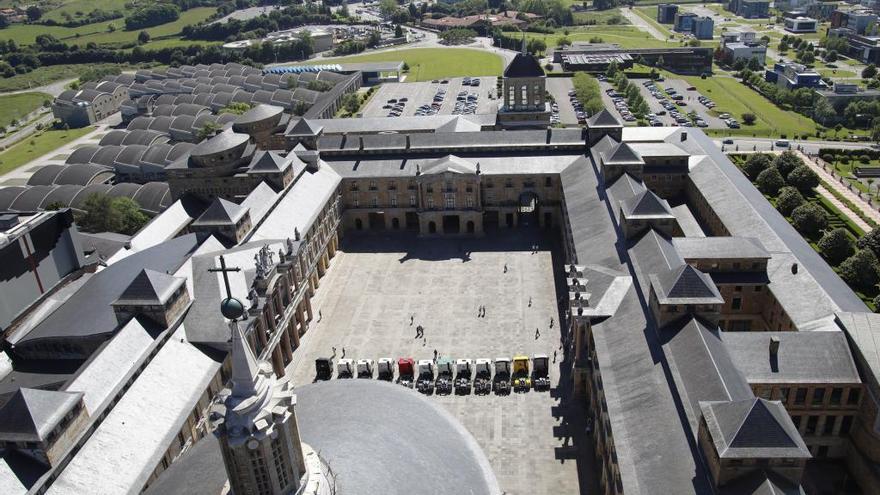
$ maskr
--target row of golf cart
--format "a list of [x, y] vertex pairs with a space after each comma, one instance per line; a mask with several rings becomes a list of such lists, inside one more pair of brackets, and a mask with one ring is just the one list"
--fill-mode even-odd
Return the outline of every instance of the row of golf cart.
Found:
[[[396, 380], [398, 384], [410, 388], [414, 387], [420, 392], [427, 394], [436, 393], [442, 395], [452, 394], [467, 395], [473, 390], [477, 395], [486, 395], [493, 391], [497, 394], [509, 394], [511, 390], [518, 392], [526, 392], [531, 388], [540, 391], [550, 390], [549, 359], [547, 355], [537, 354], [530, 358], [524, 355], [514, 356], [512, 360], [508, 358], [486, 359], [456, 359], [442, 357], [435, 361], [424, 359], [417, 362], [411, 358], [399, 358], [396, 363], [392, 358], [380, 358], [376, 364], [372, 359], [340, 359], [336, 364], [336, 378], [343, 379], [354, 377], [372, 379], [375, 373], [378, 379], [390, 382]], [[317, 380], [327, 380], [332, 378], [334, 367], [332, 358], [317, 358], [316, 363]]]

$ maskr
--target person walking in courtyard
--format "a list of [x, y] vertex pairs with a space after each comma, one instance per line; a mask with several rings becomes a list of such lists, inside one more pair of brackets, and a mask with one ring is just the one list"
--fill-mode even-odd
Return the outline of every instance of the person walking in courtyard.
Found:
[[504, 265], [504, 270], [503, 268], [504, 273], [507, 273], [508, 269], [506, 262]]
[[532, 305], [532, 298], [530, 295], [528, 303], [528, 307], [531, 307]]
[[438, 352], [436, 349], [433, 351], [434, 355], [434, 362], [438, 361], [437, 360]]
[[319, 323], [322, 319], [322, 312], [319, 308], [318, 317], [318, 318]]
[[552, 328], [553, 328], [554, 320], [552, 316], [550, 319], [550, 322], [549, 327]]
[[536, 328], [535, 337], [536, 341], [540, 336], [540, 333], [539, 328]]
[[410, 326], [412, 326], [414, 322], [414, 314], [411, 314], [411, 317]]
[[334, 345], [332, 348], [332, 354], [335, 358], [336, 354], [336, 348]]
[[342, 347], [342, 358], [346, 357], [345, 356], [345, 354], [346, 352], [344, 347]]

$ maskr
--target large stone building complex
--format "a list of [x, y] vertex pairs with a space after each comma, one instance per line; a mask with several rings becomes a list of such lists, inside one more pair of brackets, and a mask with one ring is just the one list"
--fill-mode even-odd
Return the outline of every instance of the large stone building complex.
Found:
[[[700, 129], [624, 127], [607, 109], [589, 118], [585, 128], [484, 130], [480, 123], [434, 118], [411, 133], [402, 118], [395, 133], [377, 134], [367, 119], [334, 133], [317, 119], [292, 116], [270, 105], [257, 107], [175, 159], [165, 170], [175, 200], [98, 271], [56, 299], [36, 305], [8, 331], [0, 390], [0, 493], [177, 492], [186, 484], [181, 474], [219, 450], [235, 489], [280, 492], [306, 470], [290, 446], [272, 446], [272, 428], [286, 428], [282, 440], [294, 437], [284, 379], [309, 333], [322, 331], [311, 302], [347, 233], [404, 231], [428, 244], [440, 236], [493, 236], [506, 229], [541, 229], [561, 246], [556, 257], [565, 333], [566, 375], [588, 407], [589, 441], [598, 463], [593, 474], [606, 494], [667, 493], [800, 493], [818, 476], [812, 467], [829, 460], [843, 464], [865, 493], [879, 490], [880, 445], [877, 340], [880, 321]], [[432, 448], [443, 434], [423, 426], [390, 430], [402, 418], [390, 402], [425, 412], [415, 393], [364, 379], [303, 386], [296, 396], [338, 402], [357, 414], [328, 414], [314, 407], [317, 444], [335, 428], [357, 429], [361, 416], [381, 434]], [[400, 467], [390, 454], [370, 474], [353, 468], [349, 475], [380, 493], [416, 480], [458, 494], [465, 482], [477, 493], [502, 493], [492, 474], [438, 463], [435, 471]], [[509, 105], [533, 105], [530, 87], [518, 71], [508, 72]], [[227, 406], [217, 440], [209, 434], [221, 399]], [[362, 444], [344, 443], [351, 459], [374, 459]], [[240, 312], [219, 314], [217, 305], [232, 298], [246, 302]], [[205, 467], [204, 484], [226, 483], [226, 473]], [[482, 453], [461, 446], [462, 457], [488, 467]], [[264, 475], [269, 454], [277, 471]], [[371, 484], [387, 468], [385, 484]], [[229, 426], [249, 428], [230, 436]], [[231, 392], [219, 393], [231, 376]]]

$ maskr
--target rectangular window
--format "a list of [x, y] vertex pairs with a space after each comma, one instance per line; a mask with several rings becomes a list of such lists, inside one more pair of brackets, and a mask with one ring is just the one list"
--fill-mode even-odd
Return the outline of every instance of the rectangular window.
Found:
[[428, 199], [427, 204], [429, 209], [433, 209], [434, 207], [434, 200], [433, 196], [429, 196]]
[[735, 286], [734, 289], [735, 292], [742, 292], [742, 286]]
[[455, 195], [453, 194], [446, 194], [445, 197], [445, 201], [446, 209], [454, 209], [455, 207]]
[[830, 405], [840, 405], [842, 400], [842, 396], [843, 390], [842, 388], [833, 388], [831, 393], [830, 400]]
[[807, 389], [805, 388], [798, 388], [796, 392], [795, 399], [795, 405], [804, 405], [806, 400]]
[[410, 197], [410, 205], [411, 207], [415, 207], [416, 205], [416, 196], [415, 194], [411, 194]]
[[856, 388], [852, 388], [849, 392], [847, 400], [847, 405], [858, 405], [860, 397], [860, 390]]
[[474, 206], [474, 199], [472, 196], [468, 196], [467, 199], [467, 208], [473, 208]]
[[830, 435], [833, 433], [834, 427], [836, 420], [836, 416], [826, 416], [825, 421], [823, 428], [822, 435]]
[[791, 416], [792, 421], [796, 429], [800, 429], [801, 420], [801, 416], [799, 415], [795, 415]]
[[741, 310], [742, 304], [742, 299], [739, 297], [733, 297], [731, 305], [731, 309], [735, 311]]
[[825, 395], [825, 389], [821, 388], [818, 388], [814, 390], [812, 401], [812, 405], [820, 405], [823, 403]]
[[373, 207], [375, 208], [378, 207], [378, 197], [374, 195], [371, 202]]
[[783, 387], [779, 389], [779, 400], [784, 404], [782, 405], [787, 404], [790, 390], [788, 387]]
[[396, 182], [394, 181], [390, 181], [388, 184], [388, 189], [394, 191], [392, 190], [396, 190]]
[[761, 292], [762, 290], [762, 286], [755, 286], [754, 288], [754, 292]]
[[371, 190], [376, 190], [377, 188], [377, 183], [375, 180], [371, 180], [369, 184], [370, 191]]
[[355, 208], [359, 207], [359, 199], [357, 195], [356, 194], [353, 198], [353, 205]]
[[841, 421], [841, 425], [839, 431], [839, 436], [844, 436], [850, 433], [853, 420], [853, 416], [843, 416]]
[[805, 434], [811, 435], [815, 434], [817, 428], [818, 422], [818, 416], [809, 416], [806, 427]]
[[390, 197], [390, 201], [391, 207], [397, 207], [397, 196], [396, 194], [392, 194]]

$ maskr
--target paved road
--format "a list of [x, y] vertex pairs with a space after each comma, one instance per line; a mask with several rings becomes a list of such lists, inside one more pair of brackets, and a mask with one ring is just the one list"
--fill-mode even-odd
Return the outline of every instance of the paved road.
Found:
[[3, 95], [9, 95], [36, 92], [41, 92], [46, 93], [56, 98], [62, 92], [66, 90], [69, 84], [77, 80], [75, 77], [71, 79], [66, 79], [54, 82], [46, 85], [33, 87], [32, 88], [0, 93]]
[[554, 98], [559, 108], [560, 123], [566, 125], [574, 125], [578, 124], [576, 115], [570, 99], [568, 93], [573, 87], [572, 78], [547, 78], [547, 89]]
[[659, 31], [652, 25], [635, 12], [628, 8], [620, 8], [620, 13], [626, 18], [635, 26], [651, 35], [657, 39], [664, 41], [667, 39], [665, 35]]
[[[780, 149], [774, 145], [777, 139], [744, 137], [732, 137], [734, 144], [723, 145], [722, 140], [727, 138], [716, 138], [715, 142], [719, 147], [724, 146], [725, 151], [733, 152], [737, 151], [737, 145], [739, 151], [767, 151], [776, 150]], [[817, 154], [820, 148], [863, 149], [870, 149], [872, 143], [855, 143], [828, 141], [789, 141], [792, 148], [797, 149], [799, 146], [804, 153]]]
[[0, 147], [6, 148], [14, 144], [27, 138], [35, 132], [38, 124], [45, 126], [50, 124], [54, 118], [53, 113], [49, 113], [42, 116], [18, 130], [14, 133], [0, 140]]

